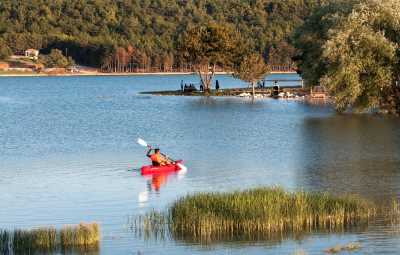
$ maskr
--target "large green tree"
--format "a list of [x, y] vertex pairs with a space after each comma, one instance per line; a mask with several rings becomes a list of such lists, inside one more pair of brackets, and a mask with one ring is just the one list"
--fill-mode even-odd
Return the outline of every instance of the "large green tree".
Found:
[[329, 33], [330, 29], [337, 25], [341, 18], [346, 16], [352, 11], [354, 4], [359, 0], [333, 0], [328, 1], [318, 8], [314, 9], [313, 13], [307, 18], [303, 25], [298, 27], [295, 31], [293, 37], [293, 44], [297, 49], [297, 53], [295, 59], [306, 85], [310, 87], [319, 85], [320, 79], [327, 71], [327, 62], [322, 58], [324, 45], [329, 38]]
[[[397, 69], [399, 64], [400, 22], [400, 5], [398, 0], [387, 0], [383, 1], [369, 0], [364, 3], [357, 5], [349, 16], [343, 19], [335, 28], [330, 31], [330, 37], [324, 46], [323, 57], [327, 63], [327, 71], [321, 80], [322, 84], [334, 94], [337, 108], [341, 111], [345, 110], [349, 106], [362, 110], [368, 109], [387, 108], [388, 99], [392, 96], [399, 76]], [[387, 110], [395, 111], [390, 106]]]
[[[320, 84], [326, 87], [335, 99], [335, 103], [337, 111], [344, 111], [350, 108], [357, 111], [384, 110], [393, 113], [399, 113], [399, 89], [398, 85], [399, 78], [400, 10], [399, 0], [387, 0], [383, 1], [373, 0], [364, 0], [358, 3], [333, 2], [315, 13], [310, 19], [320, 21], [313, 24], [319, 29], [313, 32], [311, 28], [302, 29], [303, 33], [297, 40], [297, 45], [302, 53], [300, 57], [299, 65], [308, 84], [315, 85]], [[330, 20], [327, 25], [321, 25], [324, 20]], [[322, 36], [317, 39], [318, 34]]]

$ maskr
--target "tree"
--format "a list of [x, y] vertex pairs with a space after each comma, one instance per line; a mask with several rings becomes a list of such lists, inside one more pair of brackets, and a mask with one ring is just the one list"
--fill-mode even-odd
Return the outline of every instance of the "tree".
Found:
[[319, 86], [320, 79], [327, 71], [326, 63], [322, 56], [324, 43], [329, 39], [329, 30], [336, 25], [343, 16], [347, 16], [352, 10], [354, 5], [357, 0], [338, 0], [334, 1], [330, 1], [326, 4], [315, 9], [302, 26], [299, 26], [295, 31], [293, 37], [293, 43], [299, 52], [293, 57], [304, 79], [306, 87]]
[[[400, 64], [400, 40], [398, 36], [400, 32], [400, 8], [398, 0], [388, 0], [384, 1], [372, 0], [365, 0], [360, 3], [352, 6], [351, 11], [341, 15], [335, 15], [336, 22], [323, 29], [324, 40], [316, 42], [310, 42], [309, 48], [315, 47], [314, 59], [303, 58], [299, 66], [303, 69], [305, 77], [310, 78], [326, 87], [335, 98], [336, 109], [341, 112], [350, 108], [358, 111], [373, 110], [383, 110], [393, 113], [400, 113], [400, 89], [398, 85], [400, 74], [399, 68]], [[323, 65], [322, 69], [317, 68], [318, 64]]]
[[68, 58], [63, 55], [61, 51], [57, 49], [52, 49], [54, 50], [51, 50], [50, 54], [46, 55], [42, 57], [42, 61], [45, 66], [49, 68], [56, 68], [54, 67], [61, 68], [65, 68], [74, 64], [74, 62], [72, 58], [70, 57]]
[[386, 103], [386, 97], [390, 95], [395, 80], [395, 68], [399, 62], [398, 56], [396, 54], [399, 49], [398, 44], [400, 40], [392, 41], [389, 35], [390, 31], [396, 31], [400, 32], [400, 25], [395, 20], [400, 20], [399, 7], [387, 4], [394, 1], [389, 0], [379, 3], [374, 0], [367, 3], [356, 6], [354, 11], [336, 27], [331, 32], [330, 39], [325, 43], [324, 47], [323, 56], [327, 63], [328, 69], [327, 73], [322, 77], [321, 82], [331, 92], [336, 96], [336, 106], [339, 111], [345, 111], [349, 105], [361, 110], [379, 108]]
[[244, 81], [249, 83], [252, 87], [252, 96], [254, 100], [255, 94], [255, 84], [266, 76], [270, 72], [270, 68], [266, 65], [262, 56], [258, 54], [251, 54], [246, 56], [245, 56], [238, 66], [235, 67], [233, 76]]
[[11, 54], [12, 56], [12, 50], [6, 45], [4, 41], [0, 39], [0, 60], [6, 60]]
[[187, 31], [182, 38], [180, 46], [180, 52], [187, 61], [193, 65], [200, 78], [206, 92], [209, 93], [217, 65], [226, 67], [232, 65], [235, 48], [237, 41], [234, 31], [225, 26], [209, 23], [210, 24], [197, 26]]

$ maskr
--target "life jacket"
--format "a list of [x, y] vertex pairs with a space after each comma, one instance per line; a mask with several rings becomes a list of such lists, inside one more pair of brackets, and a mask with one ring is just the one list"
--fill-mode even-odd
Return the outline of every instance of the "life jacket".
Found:
[[160, 159], [158, 155], [156, 154], [152, 154], [150, 157], [151, 161], [154, 162], [160, 163]]

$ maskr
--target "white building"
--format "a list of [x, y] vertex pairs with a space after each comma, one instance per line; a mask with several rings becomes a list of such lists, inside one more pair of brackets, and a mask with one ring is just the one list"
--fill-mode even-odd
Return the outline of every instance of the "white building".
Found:
[[37, 60], [39, 55], [39, 50], [33, 49], [29, 49], [25, 50], [25, 57], [27, 57], [31, 58], [35, 60]]

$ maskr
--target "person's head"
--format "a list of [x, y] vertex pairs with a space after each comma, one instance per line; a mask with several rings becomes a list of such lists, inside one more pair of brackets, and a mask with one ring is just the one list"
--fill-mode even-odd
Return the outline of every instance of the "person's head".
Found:
[[157, 149], [154, 149], [154, 151], [156, 154], [160, 153], [160, 149], [159, 148], [155, 148]]

